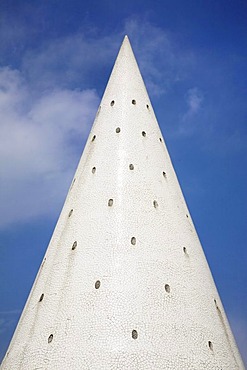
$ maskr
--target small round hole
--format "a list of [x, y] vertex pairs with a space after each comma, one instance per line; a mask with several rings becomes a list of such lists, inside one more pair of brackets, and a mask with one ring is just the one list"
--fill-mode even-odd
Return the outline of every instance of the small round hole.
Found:
[[68, 216], [69, 217], [72, 215], [73, 211], [73, 209], [71, 209]]
[[91, 142], [92, 140], [92, 142], [96, 139], [96, 135], [93, 135]]
[[115, 102], [113, 99], [110, 104], [112, 106], [114, 106]]
[[95, 289], [99, 289], [101, 284], [99, 280], [98, 279], [95, 283]]
[[77, 246], [77, 241], [75, 241], [72, 246], [72, 250], [75, 250]]
[[166, 172], [163, 171], [163, 177], [167, 178], [166, 177]]
[[132, 164], [130, 164], [129, 167], [130, 170], [134, 170], [134, 165]]
[[217, 303], [216, 299], [214, 299], [214, 302], [217, 309], [218, 310], [220, 311], [219, 307]]
[[138, 335], [137, 330], [132, 330], [132, 337], [133, 339], [137, 339], [138, 337]]
[[48, 338], [48, 343], [51, 343], [53, 339], [53, 334], [51, 334]]
[[146, 132], [144, 131], [142, 131], [142, 136], [145, 137], [146, 137]]
[[99, 114], [101, 109], [101, 107], [100, 105], [96, 114], [96, 116], [97, 118]]
[[159, 141], [162, 142], [162, 138], [159, 138]]
[[167, 293], [170, 293], [170, 285], [169, 284], [165, 284], [165, 289]]
[[74, 178], [71, 185], [71, 189], [72, 189], [74, 184], [76, 180], [76, 178]]
[[183, 247], [183, 251], [186, 255], [187, 254], [187, 250], [186, 247]]
[[116, 129], [116, 133], [120, 133], [121, 130], [118, 126]]
[[186, 215], [187, 219], [189, 217], [187, 213]]
[[132, 245], [136, 245], [136, 238], [134, 237], [131, 238], [131, 243]]
[[153, 202], [154, 208], [157, 208], [158, 207], [158, 203], [155, 199]]
[[44, 293], [42, 293], [39, 299], [39, 303], [40, 302], [42, 301], [44, 297]]
[[132, 102], [133, 105], [136, 105], [136, 100], [133, 99]]
[[147, 103], [146, 108], [149, 109], [149, 105]]
[[45, 257], [42, 263], [41, 267], [42, 269], [46, 261], [46, 257]]
[[93, 175], [96, 171], [96, 167], [93, 167], [92, 170]]
[[109, 199], [108, 201], [108, 205], [110, 208], [113, 204], [113, 199]]
[[208, 341], [208, 345], [211, 351], [212, 349], [213, 351], [213, 345], [211, 341]]

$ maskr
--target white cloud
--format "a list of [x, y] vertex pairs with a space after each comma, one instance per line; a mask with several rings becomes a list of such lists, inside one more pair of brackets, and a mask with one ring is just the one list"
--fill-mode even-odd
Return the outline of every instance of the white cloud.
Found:
[[124, 31], [129, 35], [136, 53], [141, 70], [145, 78], [146, 85], [151, 96], [158, 96], [166, 92], [174, 82], [184, 79], [189, 66], [190, 67], [194, 64], [195, 60], [193, 53], [186, 51], [177, 50], [170, 34], [163, 29], [152, 24], [146, 19], [142, 19], [135, 17], [131, 17], [126, 20], [124, 27]]
[[41, 215], [53, 214], [58, 212], [58, 208], [70, 181], [77, 162], [79, 158], [76, 152], [76, 145], [79, 137], [81, 150], [81, 144], [87, 135], [99, 102], [96, 92], [92, 90], [81, 91], [77, 90], [59, 89], [52, 90], [42, 96], [34, 94], [23, 78], [20, 72], [3, 67], [0, 71], [0, 136], [1, 140], [0, 151], [1, 183], [1, 196], [0, 200], [3, 218], [1, 216], [0, 226], [4, 227], [14, 222], [25, 221]]
[[183, 120], [187, 120], [190, 119], [198, 113], [201, 108], [201, 107], [203, 100], [203, 95], [201, 91], [196, 87], [195, 87], [188, 90], [186, 96], [186, 100], [188, 107], [188, 109], [186, 113], [184, 114], [183, 119]]
[[[8, 335], [11, 330], [13, 330], [13, 329], [16, 324], [17, 319], [19, 316], [21, 312], [21, 310], [17, 309], [13, 310], [5, 311], [0, 311], [0, 335], [5, 334], [3, 335]], [[0, 356], [1, 354], [1, 349], [0, 351]]]
[[191, 63], [191, 58], [175, 51], [171, 41], [165, 31], [142, 19], [130, 18], [125, 21], [122, 31], [116, 32], [108, 36], [100, 36], [93, 32], [87, 36], [81, 32], [69, 36], [46, 40], [38, 47], [23, 52], [19, 71], [7, 67], [0, 69], [0, 141], [1, 189], [0, 200], [4, 217], [1, 218], [0, 227], [5, 227], [14, 222], [23, 222], [42, 215], [57, 214], [76, 166], [83, 143], [87, 135], [99, 102], [98, 94], [92, 89], [79, 90], [78, 87], [92, 86], [92, 81], [97, 84], [93, 77], [106, 66], [109, 74], [119, 47], [119, 42], [125, 33], [129, 34], [146, 80], [151, 96], [159, 95], [165, 92], [171, 82], [180, 78], [183, 67]]
[[9, 339], [12, 334], [17, 323], [18, 317], [20, 316], [21, 310], [17, 309], [13, 309], [15, 310], [1, 311], [0, 312], [0, 358], [4, 356]]
[[82, 33], [77, 33], [69, 36], [52, 39], [45, 42], [40, 46], [26, 52], [23, 58], [22, 65], [22, 70], [28, 78], [29, 83], [39, 89], [47, 89], [55, 86], [75, 88], [79, 86], [81, 88], [90, 83], [90, 76], [93, 80], [93, 75], [98, 73], [99, 70], [114, 59], [118, 44], [117, 35], [112, 37], [108, 36], [96, 38], [97, 37], [87, 37]]
[[9, 329], [14, 323], [14, 319], [10, 318], [6, 319], [4, 318], [0, 318], [0, 333], [1, 335], [9, 330]]
[[[62, 37], [51, 39], [45, 41], [35, 48], [28, 50], [24, 53], [21, 65], [21, 69], [30, 84], [34, 87], [43, 90], [56, 87], [65, 88], [82, 88], [91, 86], [93, 80], [96, 84], [102, 77], [101, 72], [104, 71], [104, 78], [106, 83], [107, 77], [105, 74], [106, 67], [109, 73], [124, 35], [128, 33], [136, 55], [144, 78], [151, 96], [158, 96], [166, 92], [174, 81], [179, 81], [184, 78], [189, 68], [193, 65], [195, 60], [193, 53], [186, 51], [177, 50], [171, 36], [164, 30], [152, 24], [145, 18], [131, 17], [126, 19], [121, 29], [108, 35], [101, 35], [97, 29], [90, 32], [79, 32]], [[97, 80], [95, 82], [95, 76], [100, 76]]]
[[196, 87], [188, 89], [185, 95], [186, 110], [185, 113], [181, 114], [178, 123], [177, 130], [173, 132], [173, 136], [189, 136], [195, 133], [198, 129], [202, 129], [201, 125], [199, 124], [200, 120], [200, 113], [202, 110], [202, 104], [204, 100], [203, 92]]

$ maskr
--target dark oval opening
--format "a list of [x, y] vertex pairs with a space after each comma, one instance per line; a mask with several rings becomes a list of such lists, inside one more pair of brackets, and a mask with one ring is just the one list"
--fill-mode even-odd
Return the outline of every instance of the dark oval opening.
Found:
[[211, 341], [208, 341], [208, 345], [211, 351], [212, 349], [213, 351], [213, 345]]
[[132, 245], [136, 245], [136, 238], [134, 237], [131, 238], [131, 243]]
[[155, 199], [153, 202], [154, 208], [157, 208], [158, 207], [158, 203]]
[[110, 208], [113, 204], [113, 199], [109, 199], [108, 201], [108, 205]]
[[169, 284], [165, 284], [165, 289], [167, 293], [170, 293], [170, 285]]
[[137, 339], [138, 337], [138, 335], [137, 330], [132, 330], [132, 337], [133, 339]]
[[77, 246], [77, 242], [75, 241], [72, 246], [72, 250], [75, 250]]
[[95, 289], [99, 289], [99, 288], [101, 284], [99, 280], [98, 279], [95, 283]]

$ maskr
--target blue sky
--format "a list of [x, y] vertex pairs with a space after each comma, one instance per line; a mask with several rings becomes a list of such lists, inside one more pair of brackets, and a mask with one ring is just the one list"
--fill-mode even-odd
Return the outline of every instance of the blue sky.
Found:
[[190, 0], [158, 1], [150, 0], [100, 1], [66, 0], [33, 1], [3, 0], [0, 4], [0, 195], [1, 212], [0, 225], [0, 247], [1, 251], [0, 270], [0, 358], [4, 355], [36, 274], [52, 233], [110, 73], [124, 34], [129, 36], [181, 185], [243, 358], [247, 361], [247, 247], [247, 204], [246, 200], [247, 178], [247, 106], [246, 102], [247, 84], [247, 2], [239, 0]]

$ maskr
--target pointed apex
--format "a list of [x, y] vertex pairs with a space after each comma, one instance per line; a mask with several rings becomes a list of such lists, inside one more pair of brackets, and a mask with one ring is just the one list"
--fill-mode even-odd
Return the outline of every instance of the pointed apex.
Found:
[[[129, 37], [127, 36], [129, 35], [125, 35], [123, 40], [122, 42], [122, 46], [121, 44], [120, 50], [124, 47], [129, 47], [132, 51], [132, 48]], [[133, 51], [132, 52], [133, 54]]]
[[145, 102], [144, 106], [145, 108], [147, 103], [150, 107], [150, 102], [142, 77], [134, 54], [132, 49], [131, 44], [127, 35], [125, 35], [121, 46], [119, 51], [107, 86], [102, 100], [101, 106], [105, 104], [109, 105], [109, 101], [118, 101], [118, 105], [124, 111], [128, 111], [129, 101], [140, 99], [138, 100]]
[[130, 47], [132, 51], [132, 49], [131, 45], [128, 35], [125, 35], [122, 42], [121, 46], [119, 50], [119, 54], [121, 50], [121, 49], [125, 47]]

